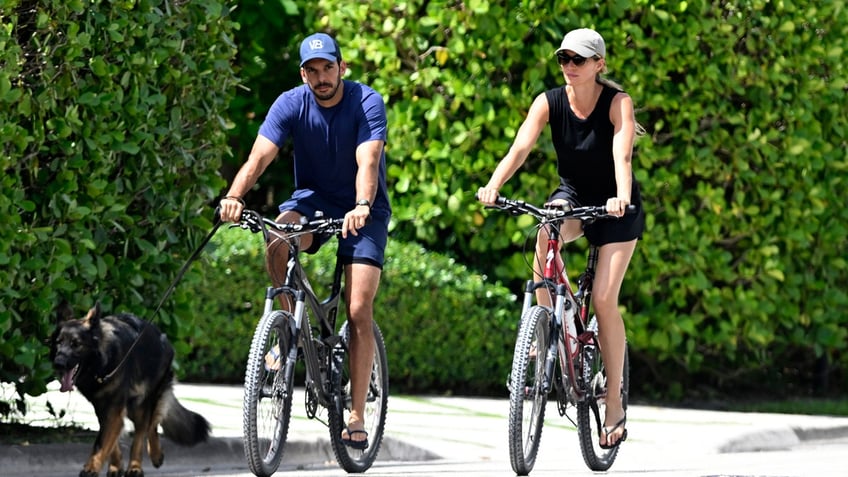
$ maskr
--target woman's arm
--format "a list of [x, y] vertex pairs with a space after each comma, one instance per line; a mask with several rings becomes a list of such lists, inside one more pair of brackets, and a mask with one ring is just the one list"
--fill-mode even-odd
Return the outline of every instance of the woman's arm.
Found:
[[635, 136], [635, 115], [632, 100], [626, 93], [618, 93], [613, 99], [610, 110], [610, 119], [614, 127], [612, 150], [615, 169], [616, 189], [616, 197], [608, 199], [607, 210], [622, 216], [625, 208], [631, 202], [632, 174], [632, 155]]
[[514, 141], [508, 152], [496, 168], [487, 184], [478, 190], [478, 197], [481, 202], [492, 205], [498, 196], [498, 191], [514, 174], [524, 162], [535, 145], [542, 131], [549, 119], [549, 107], [546, 96], [542, 93], [536, 97], [527, 115], [517, 133]]

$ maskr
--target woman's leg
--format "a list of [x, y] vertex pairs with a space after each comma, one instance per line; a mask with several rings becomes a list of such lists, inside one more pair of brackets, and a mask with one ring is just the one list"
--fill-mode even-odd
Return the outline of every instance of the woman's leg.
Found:
[[[548, 249], [549, 234], [547, 228], [543, 227], [538, 231], [534, 261], [534, 275], [533, 279], [537, 281], [542, 279], [544, 275], [544, 271]], [[579, 220], [566, 220], [560, 228], [560, 247], [564, 244], [575, 240], [583, 235], [582, 224]], [[536, 290], [537, 305], [552, 307], [552, 298], [550, 293], [547, 289], [541, 288]], [[562, 269], [563, 263], [560, 257], [558, 264], [558, 269]]]
[[623, 370], [625, 347], [625, 326], [619, 307], [618, 299], [624, 276], [636, 246], [637, 240], [626, 242], [610, 243], [600, 247], [592, 293], [593, 307], [598, 318], [600, 343], [607, 376], [606, 412], [604, 426], [610, 430], [610, 434], [602, 433], [600, 443], [604, 445], [613, 445], [621, 439], [625, 431], [624, 425], [612, 430], [625, 416], [621, 398], [621, 385]]

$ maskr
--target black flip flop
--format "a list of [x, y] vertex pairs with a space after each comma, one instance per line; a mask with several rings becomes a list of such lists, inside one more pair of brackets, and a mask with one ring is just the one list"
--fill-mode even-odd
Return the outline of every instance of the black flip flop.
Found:
[[[627, 421], [626, 415], [611, 428], [603, 427], [602, 432], [605, 434], [608, 444], [609, 440], [609, 434], [610, 434], [620, 428], [626, 426], [626, 419]], [[624, 427], [624, 431], [621, 437], [616, 443], [611, 445], [607, 444], [599, 444], [600, 447], [607, 450], [616, 448], [623, 442], [627, 439], [627, 429]]]
[[[342, 442], [347, 446], [359, 450], [363, 450], [367, 449], [369, 445], [367, 437], [368, 437], [368, 432], [364, 430], [351, 430], [347, 427], [346, 429], [348, 436], [347, 438], [342, 437]], [[355, 434], [361, 434], [365, 434], [366, 439], [362, 440], [353, 440], [352, 437]]]

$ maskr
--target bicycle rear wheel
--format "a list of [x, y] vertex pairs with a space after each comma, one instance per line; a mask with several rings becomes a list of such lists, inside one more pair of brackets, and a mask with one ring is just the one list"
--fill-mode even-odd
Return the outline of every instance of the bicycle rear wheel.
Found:
[[[290, 422], [292, 402], [294, 372], [297, 356], [297, 345], [293, 338], [291, 323], [294, 319], [288, 311], [274, 311], [263, 316], [256, 328], [248, 358], [245, 376], [243, 412], [243, 426], [245, 455], [251, 472], [260, 477], [271, 476], [277, 469], [281, 460]], [[269, 368], [266, 364], [266, 354], [279, 352], [279, 361]]]
[[362, 451], [346, 445], [342, 440], [342, 431], [347, 425], [349, 415], [352, 408], [352, 401], [350, 393], [350, 372], [349, 353], [350, 333], [346, 321], [339, 331], [344, 343], [336, 345], [333, 354], [333, 385], [335, 392], [335, 408], [328, 409], [330, 439], [334, 453], [340, 466], [349, 473], [363, 473], [371, 467], [376, 458], [383, 440], [388, 400], [389, 382], [387, 358], [384, 341], [377, 323], [373, 322], [375, 349], [369, 386], [366, 397], [364, 430], [368, 433], [368, 447]]
[[[587, 466], [594, 471], [606, 471], [612, 466], [617, 456], [620, 446], [609, 449], [602, 449], [599, 445], [599, 441], [605, 416], [605, 402], [607, 386], [606, 373], [600, 349], [594, 346], [583, 347], [583, 357], [581, 363], [584, 379], [591, 377], [591, 380], [585, 383], [587, 392], [586, 398], [577, 403], [577, 421], [578, 433], [582, 456]], [[629, 387], [629, 357], [626, 343], [625, 348], [621, 390], [623, 407], [626, 413], [628, 403]]]
[[517, 475], [527, 475], [533, 468], [538, 450], [543, 426], [547, 395], [543, 388], [545, 376], [545, 358], [549, 345], [549, 325], [550, 315], [547, 309], [539, 306], [533, 306], [526, 311], [521, 319], [513, 359], [509, 385], [510, 397], [509, 428], [509, 448], [511, 465]]

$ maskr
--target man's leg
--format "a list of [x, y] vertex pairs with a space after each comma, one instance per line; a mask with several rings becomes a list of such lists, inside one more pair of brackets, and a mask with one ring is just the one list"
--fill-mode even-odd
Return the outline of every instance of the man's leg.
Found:
[[[375, 352], [375, 344], [373, 330], [373, 305], [381, 275], [380, 268], [367, 264], [353, 263], [345, 267], [345, 282], [347, 310], [349, 320], [350, 338], [350, 353], [352, 408], [347, 425], [351, 431], [364, 429], [365, 402], [371, 374]], [[367, 439], [364, 433], [353, 433], [349, 436], [346, 429], [342, 434], [342, 438], [360, 441]]]
[[[270, 240], [266, 245], [266, 269], [274, 287], [278, 287], [284, 285], [290, 250], [288, 243], [284, 238], [281, 233], [271, 230], [270, 235]], [[265, 356], [266, 368], [276, 370], [280, 368], [279, 359], [280, 349], [276, 346]], [[298, 223], [302, 216], [297, 212], [291, 210], [281, 213], [276, 219], [276, 223]], [[294, 312], [294, 307], [289, 296], [282, 293], [279, 297], [280, 308], [285, 311]], [[312, 235], [308, 234], [299, 237], [301, 250], [308, 249], [312, 242]]]
[[[270, 240], [266, 245], [266, 269], [274, 287], [278, 287], [284, 284], [288, 261], [290, 252], [288, 243], [284, 238], [281, 233], [271, 230], [270, 236]], [[298, 223], [303, 215], [291, 210], [281, 213], [276, 219], [276, 223]], [[312, 235], [308, 234], [299, 237], [301, 250], [305, 250], [309, 248], [312, 243]], [[288, 301], [287, 297], [283, 296], [280, 301], [284, 310], [288, 311], [292, 311], [293, 309]]]

